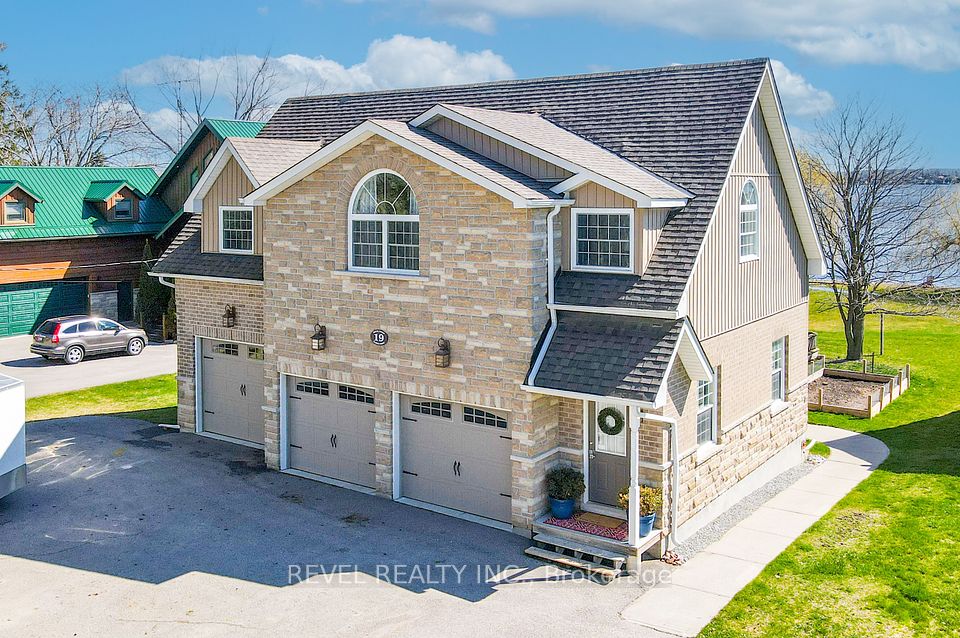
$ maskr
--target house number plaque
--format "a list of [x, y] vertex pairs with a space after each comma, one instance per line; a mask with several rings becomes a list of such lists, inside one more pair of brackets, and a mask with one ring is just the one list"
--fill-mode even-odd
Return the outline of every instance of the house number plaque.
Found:
[[381, 346], [385, 346], [389, 340], [389, 336], [387, 332], [381, 329], [375, 329], [370, 333], [370, 337], [371, 341], [374, 345]]

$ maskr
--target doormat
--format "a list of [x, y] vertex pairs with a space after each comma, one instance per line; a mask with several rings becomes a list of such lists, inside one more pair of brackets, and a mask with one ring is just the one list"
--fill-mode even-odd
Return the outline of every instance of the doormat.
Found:
[[627, 522], [609, 517], [602, 517], [619, 523], [614, 527], [598, 523], [593, 520], [595, 515], [584, 512], [576, 512], [571, 519], [559, 519], [552, 517], [547, 518], [544, 523], [549, 525], [619, 541], [625, 541], [628, 535]]
[[580, 519], [592, 523], [610, 528], [616, 528], [624, 523], [624, 519], [591, 512], [580, 512]]

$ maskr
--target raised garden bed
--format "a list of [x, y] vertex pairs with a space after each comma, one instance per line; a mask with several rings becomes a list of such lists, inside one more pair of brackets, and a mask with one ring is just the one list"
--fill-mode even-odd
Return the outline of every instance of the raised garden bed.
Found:
[[909, 363], [895, 375], [877, 374], [830, 368], [824, 369], [823, 376], [808, 384], [808, 408], [815, 411], [844, 414], [866, 418], [872, 418], [904, 392], [910, 386], [910, 368]]

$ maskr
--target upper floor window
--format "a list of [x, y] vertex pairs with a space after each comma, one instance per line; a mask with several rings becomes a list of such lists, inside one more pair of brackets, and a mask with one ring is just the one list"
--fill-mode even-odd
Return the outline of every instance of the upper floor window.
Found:
[[123, 198], [116, 201], [114, 205], [114, 218], [118, 220], [131, 220], [133, 215], [132, 200], [128, 198]]
[[199, 167], [195, 167], [191, 172], [189, 178], [190, 187], [192, 190], [199, 180], [200, 175], [200, 171]]
[[713, 384], [710, 380], [705, 381], [698, 381], [697, 393], [698, 397], [697, 428], [697, 444], [701, 445], [715, 441], [715, 420], [714, 416], [715, 410], [715, 402]]
[[211, 150], [206, 153], [201, 162], [200, 169], [201, 172], [206, 169], [209, 165], [215, 151]]
[[349, 259], [350, 269], [365, 271], [378, 270], [411, 274], [419, 273], [419, 214], [415, 195], [407, 182], [398, 174], [387, 171], [379, 171], [366, 176], [355, 189], [351, 199], [349, 213], [350, 224]]
[[237, 207], [220, 207], [220, 252], [230, 253], [252, 254], [254, 241], [253, 214], [253, 208]]
[[747, 181], [744, 185], [740, 196], [739, 213], [739, 255], [741, 261], [759, 258], [759, 217], [758, 194], [755, 184], [751, 181]]
[[785, 398], [785, 345], [786, 339], [783, 337], [772, 342], [771, 381], [771, 398], [775, 401], [783, 401]]
[[27, 215], [25, 202], [21, 201], [9, 201], [4, 203], [4, 223], [25, 223], [27, 220]]
[[575, 230], [572, 234], [573, 269], [591, 271], [628, 272], [632, 271], [633, 257], [633, 211], [629, 209], [573, 209], [573, 221]]

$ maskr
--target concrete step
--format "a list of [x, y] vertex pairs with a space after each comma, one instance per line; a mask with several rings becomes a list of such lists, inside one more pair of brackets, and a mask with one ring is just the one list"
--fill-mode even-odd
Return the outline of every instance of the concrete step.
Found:
[[572, 555], [576, 558], [591, 557], [598, 563], [605, 562], [615, 569], [621, 569], [627, 558], [626, 551], [620, 552], [614, 552], [577, 540], [549, 534], [539, 533], [533, 537], [534, 543], [539, 547], [568, 555]]
[[527, 547], [525, 553], [530, 556], [566, 567], [587, 572], [598, 577], [605, 582], [609, 582], [618, 577], [621, 573], [621, 569], [615, 569], [595, 562], [577, 558], [538, 547]]

